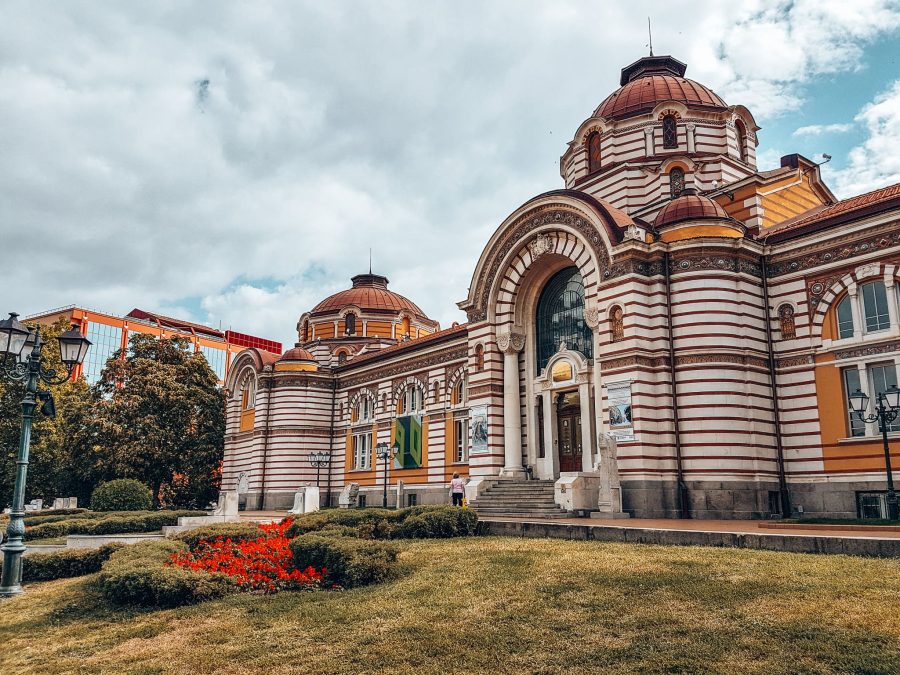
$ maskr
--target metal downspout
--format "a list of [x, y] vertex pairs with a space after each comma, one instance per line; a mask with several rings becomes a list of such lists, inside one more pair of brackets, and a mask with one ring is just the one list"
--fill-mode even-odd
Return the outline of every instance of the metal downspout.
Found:
[[[264, 429], [264, 441], [262, 463], [261, 492], [260, 495], [260, 509], [265, 509], [265, 490], [266, 482], [267, 460], [269, 441], [270, 415], [270, 410], [274, 384], [274, 379], [268, 379], [266, 411], [266, 417]], [[274, 375], [270, 377], [274, 378]]]
[[764, 247], [760, 258], [764, 297], [764, 319], [766, 331], [768, 365], [770, 385], [772, 393], [772, 406], [776, 445], [780, 500], [782, 513], [782, 517], [790, 517], [791, 513], [790, 497], [786, 481], [783, 443], [781, 429], [780, 413], [778, 401], [776, 375], [776, 363], [774, 353], [770, 315], [767, 259], [766, 259]]
[[676, 466], [677, 484], [676, 489], [677, 505], [680, 518], [691, 518], [688, 500], [687, 487], [684, 483], [682, 450], [680, 435], [680, 419], [678, 409], [674, 340], [672, 322], [670, 272], [671, 266], [671, 256], [667, 250], [664, 261], [665, 265], [666, 304], [669, 351], [670, 373], [672, 392], [672, 405], [674, 432], [674, 444], [676, 459]]
[[329, 452], [328, 471], [326, 501], [325, 505], [327, 509], [331, 505], [332, 466], [334, 459], [334, 434], [337, 379], [334, 373], [334, 369], [332, 366], [332, 398], [329, 443]]

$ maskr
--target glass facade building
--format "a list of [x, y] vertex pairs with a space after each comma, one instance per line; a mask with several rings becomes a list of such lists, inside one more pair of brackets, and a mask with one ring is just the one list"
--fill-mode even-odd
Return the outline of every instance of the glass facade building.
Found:
[[84, 362], [83, 373], [88, 383], [92, 385], [98, 381], [107, 361], [117, 351], [121, 349], [123, 329], [119, 327], [95, 322], [89, 322], [85, 336], [92, 342]]
[[226, 372], [226, 365], [227, 355], [226, 350], [200, 345], [199, 350], [203, 355], [211, 368], [216, 374], [219, 381], [224, 381]]

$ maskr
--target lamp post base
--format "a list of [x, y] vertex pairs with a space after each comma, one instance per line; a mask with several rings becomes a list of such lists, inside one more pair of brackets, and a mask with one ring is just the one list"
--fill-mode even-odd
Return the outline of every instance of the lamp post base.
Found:
[[25, 549], [24, 545], [15, 546], [7, 544], [6, 546], [0, 547], [3, 553], [3, 560], [2, 577], [0, 577], [0, 597], [13, 597], [22, 594], [24, 591], [21, 585], [21, 571], [23, 555]]

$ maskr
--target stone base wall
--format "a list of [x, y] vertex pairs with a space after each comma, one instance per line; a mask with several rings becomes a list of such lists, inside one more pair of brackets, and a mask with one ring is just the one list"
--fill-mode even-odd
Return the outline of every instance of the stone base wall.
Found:
[[[780, 503], [777, 499], [778, 483], [698, 481], [687, 481], [686, 494], [690, 517], [698, 519], [765, 519], [779, 516]], [[857, 492], [877, 492], [886, 490], [886, 481], [874, 482], [789, 483], [788, 487], [792, 509], [791, 517], [857, 518]], [[622, 481], [624, 510], [637, 518], [678, 518], [676, 488], [674, 482], [640, 481]]]
[[[260, 493], [249, 493], [241, 496], [240, 501], [241, 509], [250, 511], [255, 510], [288, 511], [293, 505], [295, 492], [267, 491], [263, 500]], [[407, 506], [409, 495], [415, 495], [417, 505], [450, 504], [449, 491], [446, 486], [421, 487], [415, 486], [407, 486], [404, 490], [404, 502], [401, 507]], [[381, 507], [383, 502], [383, 488], [375, 487], [361, 487], [358, 494], [366, 497], [366, 507]], [[396, 500], [396, 487], [392, 485], [388, 491], [388, 506], [394, 509]], [[338, 506], [340, 491], [332, 489], [330, 503], [333, 508]], [[320, 505], [323, 509], [327, 502], [327, 493], [323, 488], [320, 492]]]
[[[691, 518], [700, 519], [765, 519], [778, 514], [770, 509], [770, 493], [778, 491], [778, 483], [699, 481], [687, 481], [685, 494], [687, 509]], [[636, 518], [679, 518], [676, 484], [672, 482], [644, 481], [622, 481], [623, 509]]]

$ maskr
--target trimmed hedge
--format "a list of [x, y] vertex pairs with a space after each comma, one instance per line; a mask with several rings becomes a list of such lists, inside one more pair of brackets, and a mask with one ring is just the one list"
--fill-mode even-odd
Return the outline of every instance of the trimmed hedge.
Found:
[[425, 509], [419, 512], [411, 513], [402, 522], [393, 534], [393, 538], [449, 538], [475, 535], [477, 525], [477, 515], [473, 510], [451, 507], [442, 507], [438, 509]]
[[289, 544], [293, 553], [295, 566], [299, 569], [305, 569], [310, 566], [326, 570], [325, 582], [347, 588], [351, 588], [383, 582], [398, 577], [397, 548], [385, 543], [338, 536], [324, 536], [320, 534], [307, 534], [296, 538]]
[[82, 576], [100, 571], [102, 565], [115, 551], [122, 548], [123, 544], [108, 544], [96, 549], [82, 549], [66, 550], [50, 553], [28, 555], [23, 558], [22, 580], [29, 582], [45, 581]]
[[444, 538], [475, 535], [477, 523], [477, 515], [473, 510], [444, 505], [410, 507], [397, 510], [388, 510], [379, 508], [327, 510], [297, 517], [287, 534], [292, 537], [311, 532], [323, 532], [337, 530], [345, 536], [355, 536], [366, 539], [433, 538]]
[[40, 523], [26, 529], [25, 538], [30, 541], [46, 538], [60, 537], [72, 534], [97, 535], [137, 533], [159, 531], [163, 526], [176, 525], [179, 517], [198, 515], [197, 511], [161, 511], [157, 512], [116, 513], [97, 518], [88, 518], [77, 515], [72, 518], [59, 521]]
[[190, 571], [186, 568], [165, 565], [174, 553], [184, 550], [187, 546], [182, 542], [166, 540], [140, 543], [126, 547], [114, 553], [103, 565], [97, 579], [97, 587], [106, 600], [114, 604], [147, 607], [173, 607], [191, 604], [221, 597], [238, 589], [224, 575]]
[[153, 505], [151, 490], [139, 481], [132, 479], [116, 479], [101, 484], [94, 490], [91, 496], [91, 508], [95, 511], [147, 510]]
[[252, 541], [266, 536], [256, 523], [218, 523], [212, 525], [204, 526], [177, 534], [173, 538], [186, 544], [190, 550], [194, 551], [202, 540], [213, 541], [220, 537], [234, 541]]

